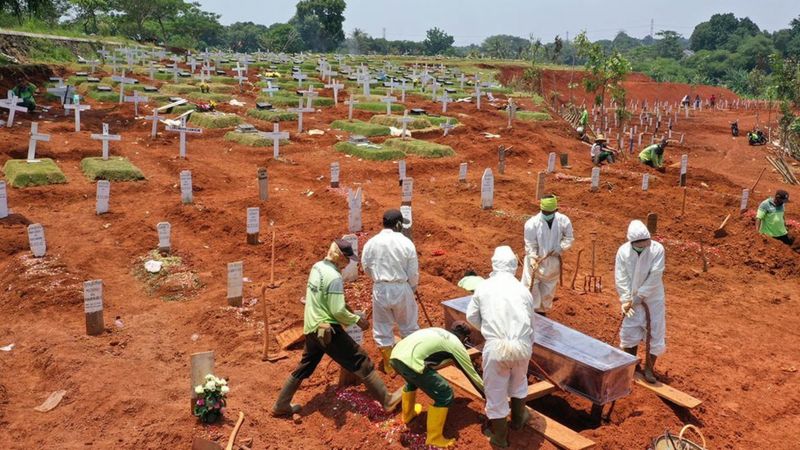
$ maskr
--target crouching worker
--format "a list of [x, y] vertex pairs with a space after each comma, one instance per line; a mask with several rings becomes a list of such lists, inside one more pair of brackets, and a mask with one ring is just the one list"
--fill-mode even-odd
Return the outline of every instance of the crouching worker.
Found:
[[421, 412], [421, 405], [415, 403], [416, 392], [418, 388], [428, 395], [434, 402], [428, 411], [426, 445], [443, 448], [454, 444], [456, 439], [447, 439], [442, 435], [449, 407], [455, 397], [449, 383], [435, 371], [444, 363], [453, 362], [467, 377], [475, 388], [483, 395], [484, 388], [482, 379], [475, 370], [464, 345], [470, 333], [470, 326], [458, 320], [452, 324], [450, 332], [440, 328], [427, 328], [416, 331], [396, 344], [391, 354], [390, 363], [395, 370], [406, 382], [402, 395], [402, 418], [404, 423], [408, 423]]
[[291, 400], [303, 379], [310, 377], [324, 355], [328, 355], [341, 366], [361, 378], [369, 393], [382, 404], [385, 411], [392, 411], [401, 401], [401, 392], [389, 393], [384, 383], [374, 370], [374, 366], [367, 353], [344, 331], [344, 327], [356, 324], [363, 330], [369, 329], [369, 322], [348, 310], [345, 303], [343, 284], [341, 272], [351, 260], [358, 261], [351, 244], [343, 240], [337, 240], [332, 243], [324, 260], [316, 263], [312, 268], [308, 279], [304, 315], [305, 346], [300, 363], [287, 379], [272, 409], [272, 416], [290, 415], [299, 412], [300, 405], [292, 404]]
[[515, 276], [517, 268], [517, 257], [509, 246], [502, 246], [495, 249], [492, 259], [493, 273], [475, 291], [466, 310], [466, 317], [469, 323], [480, 330], [485, 340], [482, 355], [482, 364], [485, 383], [486, 401], [485, 410], [492, 430], [486, 431], [492, 445], [499, 447], [507, 447], [508, 424], [507, 417], [511, 413], [511, 428], [520, 430], [530, 418], [525, 404], [528, 388], [527, 371], [531, 356], [533, 343], [534, 311], [532, 295]]
[[642, 150], [639, 155], [639, 158], [642, 163], [663, 172], [665, 170], [664, 165], [664, 151], [668, 143], [667, 139], [663, 139], [660, 143], [651, 145]]
[[20, 82], [12, 91], [21, 101], [22, 99], [21, 105], [27, 108], [29, 113], [33, 113], [36, 107], [36, 103], [34, 97], [34, 95], [37, 89], [35, 85], [29, 82]]

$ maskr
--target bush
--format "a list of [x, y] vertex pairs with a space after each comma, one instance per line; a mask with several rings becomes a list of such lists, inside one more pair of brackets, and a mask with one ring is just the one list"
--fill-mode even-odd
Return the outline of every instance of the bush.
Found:
[[111, 157], [107, 160], [103, 160], [102, 157], [88, 157], [81, 160], [81, 168], [85, 175], [91, 180], [128, 181], [142, 180], [145, 178], [140, 170], [124, 157]]
[[406, 153], [413, 154], [426, 158], [438, 158], [452, 156], [456, 154], [451, 147], [444, 145], [422, 140], [410, 139], [405, 140], [397, 138], [395, 139], [389, 139], [384, 142], [384, 146], [402, 151]]
[[361, 146], [348, 142], [340, 142], [334, 145], [334, 147], [337, 151], [351, 155], [359, 158], [378, 161], [387, 161], [405, 158], [405, 153], [399, 150], [386, 148], [380, 145]]
[[374, 136], [385, 136], [391, 134], [390, 127], [356, 120], [351, 121], [345, 120], [338, 120], [331, 123], [331, 128], [346, 131], [350, 133], [369, 137]]
[[281, 121], [290, 121], [297, 120], [298, 116], [296, 113], [286, 111], [274, 110], [260, 110], [255, 108], [247, 111], [247, 115], [254, 118], [261, 120], [270, 122]]
[[226, 128], [236, 126], [242, 122], [242, 118], [234, 114], [215, 112], [204, 112], [206, 113], [195, 112], [190, 117], [189, 122], [194, 125], [198, 126], [202, 128], [213, 129]]
[[19, 188], [24, 187], [67, 183], [66, 177], [52, 159], [46, 158], [41, 158], [38, 163], [29, 164], [26, 160], [8, 160], [5, 164], [3, 168], [7, 182], [11, 186]]

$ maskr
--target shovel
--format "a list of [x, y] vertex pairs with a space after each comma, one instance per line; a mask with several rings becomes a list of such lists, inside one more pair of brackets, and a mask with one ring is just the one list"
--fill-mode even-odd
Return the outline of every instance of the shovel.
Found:
[[238, 419], [225, 448], [215, 442], [203, 438], [195, 437], [193, 439], [191, 450], [233, 450], [234, 443], [244, 419], [244, 413], [240, 411]]

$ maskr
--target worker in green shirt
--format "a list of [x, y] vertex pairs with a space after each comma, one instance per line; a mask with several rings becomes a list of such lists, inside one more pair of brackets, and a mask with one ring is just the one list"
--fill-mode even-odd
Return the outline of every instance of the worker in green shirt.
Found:
[[421, 406], [415, 402], [417, 388], [421, 389], [435, 402], [429, 409], [427, 419], [427, 433], [426, 446], [447, 447], [455, 444], [455, 439], [448, 439], [443, 436], [443, 430], [449, 408], [454, 398], [453, 391], [448, 382], [435, 371], [443, 364], [453, 362], [465, 374], [473, 386], [483, 395], [484, 391], [483, 381], [474, 368], [464, 345], [468, 338], [471, 330], [468, 323], [457, 321], [452, 324], [450, 331], [440, 328], [427, 328], [416, 331], [403, 339], [395, 345], [391, 354], [390, 363], [406, 382], [402, 395], [402, 418], [404, 423], [408, 423], [421, 412]]
[[585, 107], [582, 112], [579, 119], [579, 125], [576, 131], [577, 131], [580, 139], [582, 140], [586, 137], [586, 132], [588, 129], [589, 118], [589, 114]]
[[662, 171], [664, 170], [664, 151], [668, 143], [667, 138], [661, 140], [661, 143], [650, 145], [640, 152], [639, 157], [640, 161], [644, 164]]
[[343, 240], [335, 240], [330, 246], [326, 258], [313, 266], [308, 279], [304, 315], [304, 324], [305, 346], [301, 360], [296, 368], [287, 379], [272, 409], [272, 416], [291, 415], [300, 411], [300, 405], [292, 404], [291, 400], [303, 379], [311, 376], [324, 355], [328, 355], [341, 366], [361, 378], [369, 393], [382, 404], [385, 411], [392, 411], [401, 401], [401, 389], [391, 395], [383, 382], [374, 370], [373, 363], [365, 351], [343, 329], [355, 324], [363, 330], [369, 329], [369, 322], [348, 310], [345, 303], [343, 283], [341, 272], [351, 261], [358, 261], [350, 242]]
[[29, 113], [33, 113], [36, 107], [36, 103], [34, 98], [34, 94], [37, 89], [35, 85], [26, 81], [22, 81], [11, 91], [22, 100], [22, 106], [27, 107]]
[[784, 212], [784, 206], [789, 200], [789, 195], [787, 191], [783, 190], [777, 190], [774, 196], [763, 201], [759, 206], [756, 215], [756, 227], [759, 233], [771, 237], [791, 246], [794, 242], [794, 238], [789, 236], [785, 223]]

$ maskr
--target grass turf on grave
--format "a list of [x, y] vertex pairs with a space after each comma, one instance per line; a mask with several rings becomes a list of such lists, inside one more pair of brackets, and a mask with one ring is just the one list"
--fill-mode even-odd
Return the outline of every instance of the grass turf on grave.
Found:
[[296, 113], [286, 111], [274, 110], [260, 110], [255, 108], [247, 111], [247, 115], [254, 118], [265, 121], [269, 122], [282, 121], [290, 121], [297, 120], [298, 117]]
[[[272, 104], [273, 106], [290, 107], [297, 107], [301, 98], [300, 96], [286, 95], [275, 95], [272, 97], [264, 96], [258, 97], [257, 102], [263, 102]], [[313, 100], [313, 107], [322, 107], [333, 106], [333, 98], [327, 97], [318, 97]], [[306, 99], [302, 99], [304, 108], [306, 104]]]
[[[370, 118], [371, 124], [381, 125], [389, 127], [402, 128], [402, 121], [401, 123], [402, 116], [398, 115], [389, 116], [385, 115], [376, 115]], [[419, 130], [433, 127], [431, 123], [425, 116], [410, 116], [413, 120], [407, 124], [407, 128], [411, 130]]]
[[97, 101], [105, 103], [118, 103], [119, 99], [119, 91], [103, 92], [93, 89], [88, 92], [87, 96]]
[[103, 160], [102, 157], [88, 157], [81, 160], [81, 168], [85, 175], [91, 180], [128, 181], [134, 181], [146, 179], [139, 168], [135, 166], [128, 160], [122, 157], [111, 157], [107, 160]]
[[209, 93], [193, 92], [186, 95], [185, 98], [195, 101], [202, 102], [206, 102], [213, 101], [219, 103], [226, 103], [230, 101], [233, 97], [230, 95], [225, 94]]
[[[364, 103], [358, 103], [354, 105], [354, 109], [359, 110], [378, 113], [386, 111], [386, 103], [366, 102]], [[401, 112], [405, 110], [405, 106], [401, 104], [393, 103], [390, 109], [394, 112]]]
[[422, 140], [410, 139], [405, 140], [398, 138], [385, 140], [383, 146], [401, 151], [409, 154], [413, 154], [425, 158], [441, 158], [456, 155], [451, 147], [444, 145]]
[[205, 113], [194, 112], [191, 116], [188, 123], [204, 128], [213, 129], [226, 128], [234, 126], [243, 122], [242, 118], [237, 115], [233, 114], [215, 112]]
[[[273, 140], [264, 136], [262, 133], [243, 133], [235, 131], [225, 133], [224, 139], [228, 141], [235, 142], [242, 145], [253, 147], [268, 147], [273, 146]], [[281, 140], [279, 145], [287, 145], [291, 142], [288, 140]]]
[[[551, 119], [551, 116], [548, 114], [543, 112], [521, 111], [516, 111], [516, 119], [523, 121], [546, 121]], [[502, 113], [507, 116], [507, 110]]]
[[67, 180], [65, 176], [52, 159], [46, 158], [41, 158], [38, 163], [29, 163], [25, 160], [8, 160], [4, 165], [3, 170], [6, 179], [9, 185], [19, 188], [24, 187], [66, 183]]
[[381, 145], [373, 144], [369, 146], [361, 146], [348, 142], [340, 142], [334, 145], [334, 147], [337, 151], [351, 155], [363, 159], [379, 161], [386, 161], [400, 159], [405, 157], [405, 153], [399, 150], [387, 148]]
[[331, 123], [331, 128], [346, 131], [350, 133], [368, 137], [377, 136], [386, 136], [392, 133], [388, 126], [373, 123], [369, 123], [357, 120], [350, 121], [346, 120], [338, 120]]
[[185, 84], [165, 84], [160, 89], [163, 93], [177, 95], [184, 95], [196, 92], [200, 92], [200, 88], [197, 86]]

